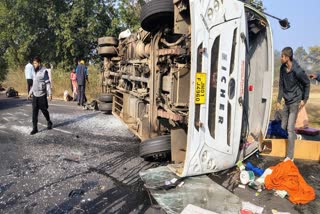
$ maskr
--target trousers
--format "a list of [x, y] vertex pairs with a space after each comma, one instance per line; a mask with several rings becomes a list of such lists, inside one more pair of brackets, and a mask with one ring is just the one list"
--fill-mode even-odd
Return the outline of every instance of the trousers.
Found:
[[27, 85], [28, 95], [33, 84], [33, 79], [27, 79]]
[[287, 154], [287, 158], [288, 156], [291, 160], [294, 156], [294, 153], [295, 141], [297, 137], [294, 129], [297, 117], [300, 102], [296, 102], [296, 103], [289, 104], [285, 104], [282, 114], [282, 123], [281, 125], [282, 129], [286, 130], [288, 131], [288, 135]]
[[85, 85], [78, 85], [78, 102], [82, 107], [87, 100], [85, 94]]
[[47, 95], [46, 95], [39, 97], [33, 96], [32, 105], [32, 117], [33, 129], [37, 129], [38, 117], [39, 110], [41, 110], [45, 118], [49, 123], [50, 119], [50, 116], [48, 110], [48, 106]]

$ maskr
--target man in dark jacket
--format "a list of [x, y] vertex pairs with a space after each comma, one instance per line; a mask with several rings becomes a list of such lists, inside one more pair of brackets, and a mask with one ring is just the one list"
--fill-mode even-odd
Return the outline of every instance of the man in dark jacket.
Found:
[[50, 118], [48, 110], [47, 92], [51, 101], [52, 99], [51, 89], [48, 72], [45, 67], [41, 66], [41, 60], [38, 56], [33, 59], [34, 72], [33, 77], [33, 84], [28, 96], [28, 100], [30, 98], [33, 93], [32, 108], [32, 117], [33, 129], [30, 134], [33, 135], [37, 133], [38, 131], [37, 125], [38, 121], [38, 115], [40, 109], [47, 121], [47, 127], [48, 129], [52, 129], [52, 123], [50, 119]]
[[78, 105], [79, 105], [83, 106], [86, 101], [85, 92], [86, 81], [88, 81], [88, 72], [83, 60], [81, 60], [76, 69], [76, 76], [78, 87]]
[[297, 116], [299, 109], [303, 107], [306, 103], [309, 97], [310, 85], [310, 81], [308, 77], [304, 71], [293, 58], [293, 51], [291, 47], [287, 47], [282, 50], [281, 57], [281, 62], [282, 64], [280, 70], [279, 89], [277, 103], [277, 109], [279, 109], [282, 98], [284, 98], [285, 102], [282, 118], [282, 128], [288, 131], [287, 157], [287, 158], [294, 159], [294, 147], [296, 136], [294, 129], [295, 124]]

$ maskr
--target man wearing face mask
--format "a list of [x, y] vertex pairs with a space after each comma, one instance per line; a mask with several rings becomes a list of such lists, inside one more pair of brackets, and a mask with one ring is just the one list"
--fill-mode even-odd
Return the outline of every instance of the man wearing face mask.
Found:
[[52, 97], [50, 84], [48, 72], [45, 67], [44, 68], [41, 64], [41, 60], [38, 56], [33, 59], [34, 72], [35, 71], [33, 75], [33, 85], [29, 93], [28, 99], [29, 98], [31, 98], [32, 93], [33, 95], [32, 106], [32, 117], [33, 129], [30, 134], [33, 135], [37, 133], [38, 131], [37, 125], [38, 121], [38, 115], [40, 109], [47, 121], [47, 127], [48, 129], [52, 129], [52, 124], [48, 110], [48, 108], [47, 93], [48, 93], [49, 99], [52, 100]]
[[281, 62], [282, 64], [280, 69], [279, 88], [278, 97], [276, 107], [278, 109], [280, 109], [282, 97], [283, 99], [284, 97], [285, 103], [282, 114], [282, 122], [281, 127], [288, 132], [287, 157], [286, 159], [294, 159], [294, 147], [296, 136], [294, 129], [295, 124], [297, 116], [299, 109], [303, 107], [306, 103], [309, 97], [310, 85], [310, 81], [308, 77], [305, 72], [293, 58], [293, 51], [291, 47], [287, 47], [282, 50], [281, 57]]

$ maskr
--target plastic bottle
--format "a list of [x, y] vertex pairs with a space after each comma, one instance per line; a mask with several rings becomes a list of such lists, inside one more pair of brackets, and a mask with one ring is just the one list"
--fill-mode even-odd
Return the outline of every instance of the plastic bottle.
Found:
[[248, 161], [246, 164], [246, 165], [245, 169], [249, 171], [249, 170], [255, 172], [253, 173], [257, 176], [261, 176], [264, 172], [264, 170], [257, 167], [251, 164], [252, 163]]

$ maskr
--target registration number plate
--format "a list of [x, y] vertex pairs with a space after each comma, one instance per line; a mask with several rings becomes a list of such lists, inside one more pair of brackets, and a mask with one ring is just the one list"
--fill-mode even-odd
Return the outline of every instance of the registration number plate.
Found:
[[205, 103], [206, 91], [206, 73], [196, 73], [196, 77], [195, 94], [195, 104], [203, 104]]

